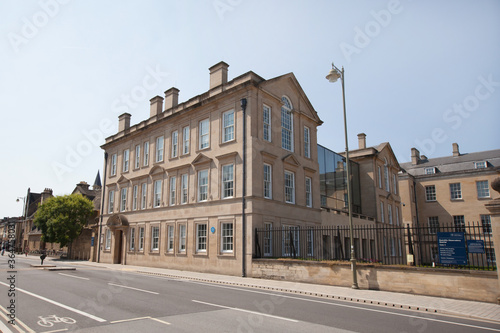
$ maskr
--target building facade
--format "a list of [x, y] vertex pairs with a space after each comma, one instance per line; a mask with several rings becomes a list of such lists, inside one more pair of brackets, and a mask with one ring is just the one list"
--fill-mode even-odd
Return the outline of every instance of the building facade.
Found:
[[[420, 154], [416, 148], [411, 148], [411, 162], [402, 164], [402, 172], [400, 176], [400, 184], [403, 206], [403, 223], [418, 226], [428, 234], [432, 235], [444, 225], [451, 226], [451, 231], [463, 231], [469, 223], [479, 226], [478, 235], [485, 234], [489, 236], [492, 232], [490, 211], [484, 205], [492, 200], [499, 198], [499, 194], [491, 189], [491, 182], [500, 175], [500, 150], [495, 150], [462, 154], [457, 143], [453, 143], [451, 156], [430, 159]], [[495, 261], [492, 244], [485, 243], [485, 254], [488, 261]], [[437, 245], [431, 255], [437, 257]]]
[[98, 230], [100, 250], [98, 257], [101, 262], [135, 264], [238, 275], [249, 272], [254, 249], [253, 229], [263, 227], [273, 228], [313, 226], [321, 224], [318, 169], [316, 128], [322, 123], [293, 73], [266, 80], [251, 71], [228, 81], [228, 64], [221, 62], [210, 68], [210, 85], [208, 91], [179, 104], [178, 99], [179, 90], [173, 87], [165, 92], [165, 98], [157, 96], [150, 100], [150, 118], [130, 126], [130, 113], [119, 116], [119, 132], [108, 138], [102, 147], [106, 154], [103, 194], [104, 205]]

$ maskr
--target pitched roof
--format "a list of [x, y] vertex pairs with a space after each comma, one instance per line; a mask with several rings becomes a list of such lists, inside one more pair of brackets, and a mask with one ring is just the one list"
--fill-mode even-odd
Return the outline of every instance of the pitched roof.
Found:
[[476, 168], [474, 162], [479, 162], [486, 161], [488, 169], [500, 169], [500, 149], [496, 150], [478, 152], [462, 154], [456, 157], [452, 156], [441, 157], [429, 159], [422, 159], [415, 165], [410, 162], [404, 163], [401, 164], [402, 169], [408, 173], [415, 176], [420, 175], [425, 175], [425, 168], [435, 167], [439, 173], [457, 172], [471, 170], [475, 170]]

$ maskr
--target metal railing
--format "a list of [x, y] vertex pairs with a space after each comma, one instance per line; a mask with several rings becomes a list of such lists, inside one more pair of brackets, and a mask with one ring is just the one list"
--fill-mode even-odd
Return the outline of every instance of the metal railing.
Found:
[[[388, 265], [402, 265], [413, 264], [417, 266], [496, 270], [496, 266], [491, 229], [476, 222], [465, 225], [456, 226], [452, 224], [429, 227], [417, 227], [382, 224], [374, 225], [354, 226], [353, 230], [354, 248], [357, 262], [378, 263]], [[333, 260], [348, 261], [350, 256], [350, 235], [348, 226], [332, 226], [310, 227], [286, 226], [280, 228], [255, 228], [255, 258], [291, 258], [307, 260]], [[464, 232], [465, 242], [481, 240], [484, 245], [484, 253], [467, 253], [467, 265], [452, 265], [439, 262], [438, 241], [438, 232]]]

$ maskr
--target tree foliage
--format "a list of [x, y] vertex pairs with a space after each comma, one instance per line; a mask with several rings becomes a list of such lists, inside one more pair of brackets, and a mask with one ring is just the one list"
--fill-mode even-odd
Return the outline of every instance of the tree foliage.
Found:
[[53, 197], [42, 203], [38, 208], [34, 217], [34, 224], [42, 231], [42, 241], [49, 242], [60, 243], [61, 247], [68, 245], [79, 236], [83, 228], [93, 213], [94, 208], [92, 202], [88, 199], [79, 194], [74, 194], [70, 195], [60, 196]]

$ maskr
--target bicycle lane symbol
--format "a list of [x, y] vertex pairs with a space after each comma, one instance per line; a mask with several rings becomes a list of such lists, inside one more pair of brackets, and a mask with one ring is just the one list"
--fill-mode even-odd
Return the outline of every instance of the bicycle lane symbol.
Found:
[[36, 323], [39, 325], [45, 327], [53, 327], [55, 323], [75, 324], [76, 320], [72, 318], [68, 317], [58, 317], [55, 315], [51, 315], [46, 317], [40, 316], [37, 318], [41, 319]]

